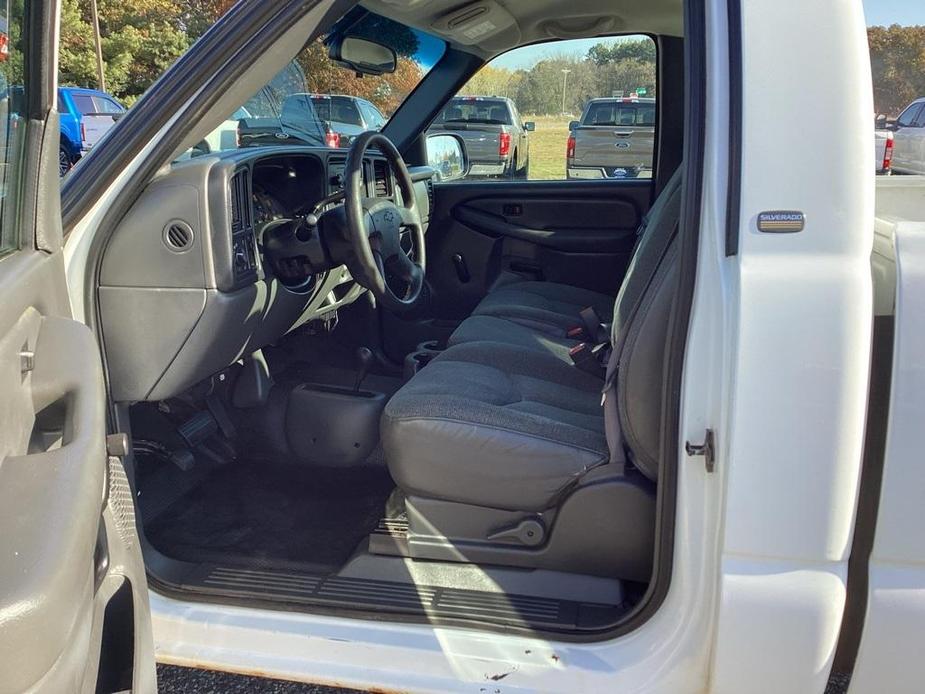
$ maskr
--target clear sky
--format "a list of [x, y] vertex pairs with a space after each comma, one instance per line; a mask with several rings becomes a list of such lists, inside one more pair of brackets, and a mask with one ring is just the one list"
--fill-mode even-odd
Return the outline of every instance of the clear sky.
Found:
[[925, 0], [863, 0], [867, 22], [868, 26], [897, 24], [904, 25], [925, 25]]
[[[909, 25], [925, 25], [925, 0], [863, 0], [868, 26], [879, 25], [888, 26], [892, 24]], [[493, 65], [510, 69], [528, 68], [543, 58], [552, 57], [561, 54], [561, 50], [556, 50], [553, 45], [547, 44], [519, 49], [495, 59]], [[589, 48], [597, 43], [605, 42], [610, 43], [620, 39], [583, 39], [568, 42], [569, 53], [585, 54]]]

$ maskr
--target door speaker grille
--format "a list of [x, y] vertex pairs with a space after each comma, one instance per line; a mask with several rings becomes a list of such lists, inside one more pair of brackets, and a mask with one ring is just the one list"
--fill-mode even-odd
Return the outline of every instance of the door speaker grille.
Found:
[[164, 229], [163, 236], [163, 240], [165, 244], [171, 251], [178, 252], [184, 252], [188, 250], [192, 247], [194, 236], [192, 228], [186, 222], [175, 220], [167, 225]]

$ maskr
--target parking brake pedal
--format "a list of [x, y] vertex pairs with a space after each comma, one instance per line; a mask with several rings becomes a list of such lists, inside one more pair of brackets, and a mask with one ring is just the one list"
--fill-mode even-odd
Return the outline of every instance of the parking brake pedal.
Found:
[[217, 421], [210, 411], [206, 410], [202, 410], [193, 415], [192, 417], [178, 426], [177, 431], [191, 449], [195, 449], [206, 442], [210, 438], [219, 432], [219, 426]]

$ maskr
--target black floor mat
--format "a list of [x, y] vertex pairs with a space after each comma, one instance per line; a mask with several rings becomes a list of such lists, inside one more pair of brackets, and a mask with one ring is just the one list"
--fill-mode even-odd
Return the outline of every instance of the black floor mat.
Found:
[[153, 546], [167, 556], [186, 561], [217, 561], [249, 564], [267, 560], [314, 565], [317, 569], [336, 570], [347, 560], [357, 545], [378, 523], [394, 484], [384, 470], [372, 468], [334, 469], [260, 465], [235, 462], [215, 471], [197, 487], [184, 496], [145, 527], [146, 535]]

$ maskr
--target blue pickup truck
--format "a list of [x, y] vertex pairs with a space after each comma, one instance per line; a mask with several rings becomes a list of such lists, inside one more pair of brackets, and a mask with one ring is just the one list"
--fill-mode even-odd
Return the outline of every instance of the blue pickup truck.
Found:
[[[110, 95], [98, 90], [74, 87], [59, 87], [58, 92], [58, 109], [60, 116], [60, 132], [59, 167], [62, 177], [101, 135], [100, 129], [108, 123], [109, 127], [126, 109]], [[94, 119], [94, 132], [88, 133], [84, 116], [110, 116], [110, 119]]]

